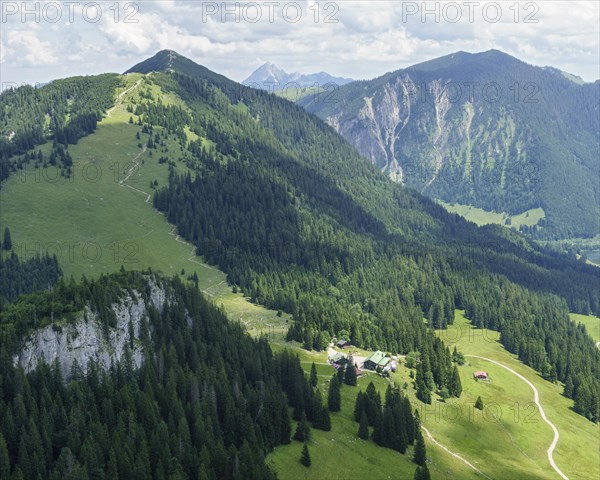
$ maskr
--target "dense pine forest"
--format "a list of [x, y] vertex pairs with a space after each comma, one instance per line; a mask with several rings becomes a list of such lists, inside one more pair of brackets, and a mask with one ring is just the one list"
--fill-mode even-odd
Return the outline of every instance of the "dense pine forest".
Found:
[[62, 274], [61, 269], [55, 256], [50, 257], [46, 254], [33, 257], [24, 261], [20, 260], [16, 253], [12, 252], [9, 256], [4, 257], [0, 254], [0, 312], [2, 309], [2, 305], [8, 302], [15, 300], [18, 296], [45, 289], [51, 289]]
[[2, 238], [0, 254], [0, 313], [3, 309], [3, 305], [14, 300], [21, 295], [46, 289], [51, 290], [53, 286], [62, 275], [62, 271], [55, 255], [51, 256], [47, 253], [42, 254], [41, 252], [30, 258], [23, 260], [18, 257], [9, 228], [6, 227]]
[[[252, 340], [238, 323], [230, 323], [223, 313], [203, 297], [193, 284], [185, 285], [178, 279], [164, 280], [153, 274], [123, 273], [79, 283], [61, 281], [53, 291], [23, 296], [0, 315], [2, 387], [0, 391], [0, 478], [47, 478], [216, 479], [220, 478], [257, 479], [276, 478], [264, 462], [264, 456], [276, 446], [291, 441], [292, 426], [288, 406], [299, 421], [303, 417], [316, 428], [331, 428], [323, 423], [323, 416], [329, 417], [318, 390], [313, 387], [305, 376], [297, 356], [285, 352], [274, 355], [265, 339]], [[91, 362], [86, 370], [75, 369], [64, 379], [57, 364], [42, 366], [28, 374], [13, 366], [11, 356], [19, 344], [14, 334], [16, 329], [20, 335], [48, 323], [52, 317], [73, 321], [84, 306], [99, 314], [100, 321], [109, 326], [113, 315], [111, 306], [127, 292], [137, 291], [149, 306], [140, 337], [145, 357], [142, 367], [136, 371], [127, 359], [104, 372]], [[165, 290], [167, 301], [161, 312], [149, 305], [150, 282]], [[22, 313], [33, 309], [39, 312], [34, 320]]]

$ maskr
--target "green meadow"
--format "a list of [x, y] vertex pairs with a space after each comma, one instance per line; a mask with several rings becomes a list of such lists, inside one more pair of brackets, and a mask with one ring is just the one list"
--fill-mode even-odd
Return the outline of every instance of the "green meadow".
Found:
[[490, 224], [495, 224], [511, 226], [517, 229], [522, 225], [527, 226], [533, 226], [538, 224], [541, 219], [545, 218], [545, 211], [541, 208], [537, 208], [529, 210], [518, 215], [511, 216], [503, 212], [491, 212], [470, 205], [450, 204], [439, 201], [439, 203], [451, 213], [456, 213], [468, 220], [480, 226]]
[[[451, 445], [470, 462], [479, 461], [478, 467], [492, 478], [558, 478], [557, 474], [550, 466], [545, 452], [553, 440], [553, 433], [549, 425], [543, 421], [533, 400], [533, 391], [525, 382], [504, 368], [484, 360], [467, 357], [464, 365], [459, 368], [464, 392], [459, 400], [447, 400], [448, 405], [457, 405], [457, 409], [450, 409], [445, 413], [424, 415], [423, 423], [440, 442]], [[600, 458], [598, 448], [600, 444], [600, 433], [598, 426], [572, 411], [573, 400], [562, 396], [562, 385], [550, 383], [503, 348], [498, 339], [499, 333], [490, 330], [473, 328], [462, 311], [457, 311], [454, 324], [448, 330], [436, 332], [452, 350], [454, 346], [465, 355], [477, 355], [497, 361], [521, 374], [537, 387], [541, 404], [548, 418], [558, 429], [560, 437], [554, 453], [554, 459], [558, 467], [571, 479], [600, 478]], [[473, 371], [485, 370], [491, 378], [491, 382], [478, 382], [473, 379]], [[481, 412], [472, 408], [478, 395], [488, 407]], [[453, 419], [459, 410], [461, 415]]]
[[570, 317], [573, 322], [583, 324], [586, 328], [586, 330], [595, 342], [600, 342], [600, 318], [597, 317], [571, 313]]
[[[461, 398], [443, 401], [435, 395], [431, 405], [426, 405], [416, 399], [409, 368], [402, 365], [388, 380], [369, 372], [359, 379], [359, 387], [342, 387], [342, 412], [332, 414], [332, 432], [324, 432], [312, 429], [313, 437], [309, 445], [313, 464], [308, 470], [299, 463], [302, 444], [297, 442], [278, 448], [268, 458], [282, 479], [357, 478], [410, 478], [410, 449], [405, 456], [376, 446], [372, 440], [364, 441], [357, 437], [358, 424], [353, 421], [352, 415], [356, 394], [372, 380], [383, 396], [389, 380], [401, 386], [420, 413], [422, 422], [435, 440], [476, 467], [480, 474], [426, 438], [431, 478], [456, 479], [481, 478], [503, 479], [555, 479], [559, 477], [549, 464], [547, 450], [553, 438], [552, 429], [543, 420], [533, 398], [533, 390], [523, 380], [500, 366], [478, 358], [466, 357], [466, 363], [459, 367], [463, 389]], [[562, 396], [562, 386], [549, 383], [505, 350], [499, 342], [497, 332], [473, 328], [462, 311], [457, 311], [455, 323], [447, 330], [436, 332], [452, 350], [455, 346], [466, 355], [477, 355], [497, 361], [521, 374], [537, 387], [541, 404], [548, 418], [558, 429], [560, 438], [553, 454], [557, 466], [572, 480], [597, 478], [600, 473], [598, 446], [600, 441], [600, 433], [596, 426], [571, 410], [573, 401]], [[327, 386], [333, 370], [326, 362], [326, 352], [308, 352], [295, 345], [274, 345], [274, 349], [293, 348], [299, 352], [304, 370], [308, 373], [312, 362], [316, 364], [319, 377], [319, 388], [326, 399]], [[473, 371], [487, 371], [490, 382], [474, 381]], [[473, 407], [478, 396], [482, 398], [485, 407], [481, 411]], [[594, 320], [579, 315], [580, 320]]]

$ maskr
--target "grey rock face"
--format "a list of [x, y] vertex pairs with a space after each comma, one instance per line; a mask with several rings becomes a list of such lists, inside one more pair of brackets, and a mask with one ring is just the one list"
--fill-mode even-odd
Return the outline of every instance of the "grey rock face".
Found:
[[[130, 344], [131, 360], [134, 368], [139, 368], [145, 359], [139, 341], [142, 323], [148, 317], [148, 308], [141, 295], [134, 291], [133, 297], [128, 294], [118, 303], [111, 305], [116, 317], [116, 326], [105, 333], [97, 315], [86, 308], [75, 323], [65, 324], [57, 323], [35, 331], [26, 340], [21, 350], [13, 359], [14, 364], [22, 366], [26, 372], [33, 371], [42, 361], [49, 365], [57, 361], [64, 377], [67, 378], [76, 364], [86, 373], [90, 361], [94, 360], [100, 368], [107, 369], [124, 358], [126, 347]], [[160, 311], [164, 306], [166, 299], [166, 292], [150, 280], [150, 303]], [[130, 331], [133, 331], [133, 339], [130, 338]]]

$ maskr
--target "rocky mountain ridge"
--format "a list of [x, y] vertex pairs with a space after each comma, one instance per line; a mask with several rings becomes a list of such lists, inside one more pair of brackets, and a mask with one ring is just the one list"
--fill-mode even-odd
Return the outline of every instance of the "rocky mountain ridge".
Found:
[[300, 88], [317, 86], [322, 87], [328, 84], [334, 84], [338, 86], [352, 82], [352, 79], [333, 76], [325, 72], [321, 72], [309, 74], [305, 74], [298, 72], [289, 73], [270, 62], [266, 62], [241, 83], [244, 85], [269, 91], [277, 91], [292, 87]]

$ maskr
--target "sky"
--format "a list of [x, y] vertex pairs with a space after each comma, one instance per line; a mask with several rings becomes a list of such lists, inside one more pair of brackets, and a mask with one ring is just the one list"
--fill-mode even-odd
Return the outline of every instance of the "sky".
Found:
[[357, 1], [259, 0], [255, 2], [145, 1], [117, 2], [55, 1], [29, 2], [0, 0], [0, 81], [3, 87], [27, 83], [35, 84], [70, 76], [123, 71], [163, 49], [170, 49], [237, 81], [242, 81], [267, 60], [290, 72], [311, 73], [325, 71], [333, 75], [361, 79], [368, 79], [433, 58], [459, 51], [478, 52], [496, 48], [537, 66], [551, 65], [591, 81], [600, 78], [600, 2], [594, 1], [426, 1]]

